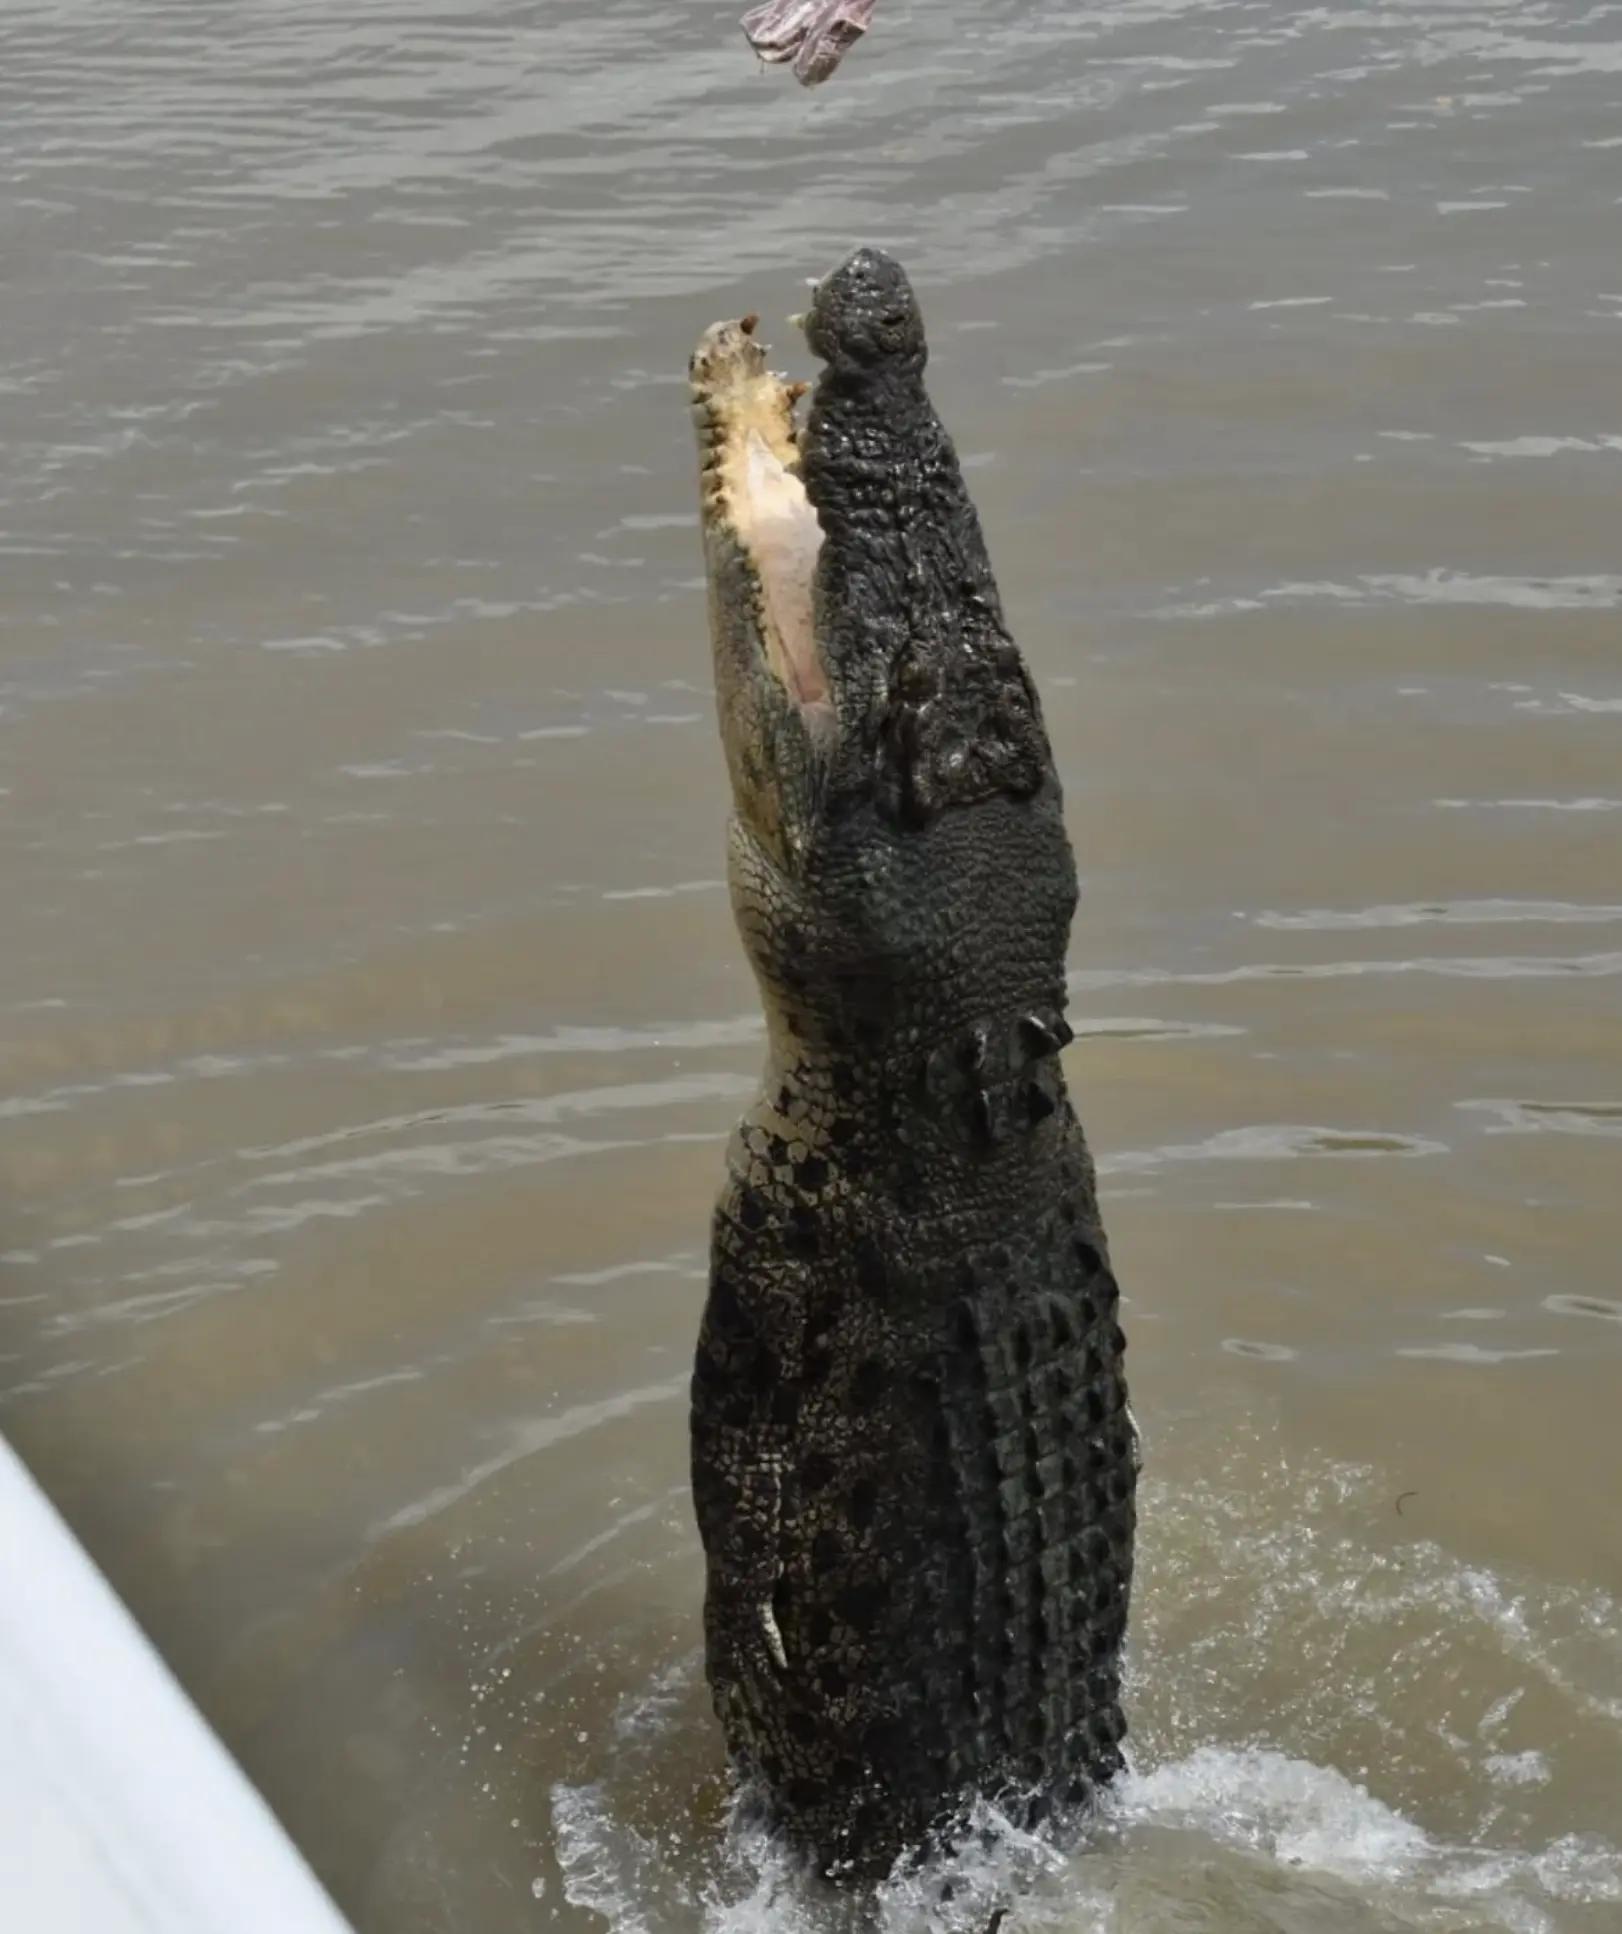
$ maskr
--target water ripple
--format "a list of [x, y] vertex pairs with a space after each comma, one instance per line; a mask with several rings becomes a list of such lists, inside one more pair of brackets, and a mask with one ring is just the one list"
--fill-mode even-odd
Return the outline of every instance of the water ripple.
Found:
[[1072, 993], [1124, 986], [1163, 985], [1220, 986], [1279, 980], [1320, 980], [1412, 976], [1473, 980], [1535, 980], [1549, 978], [1608, 978], [1622, 973], [1622, 953], [1606, 952], [1562, 957], [1547, 956], [1423, 957], [1413, 959], [1285, 963], [1251, 963], [1227, 969], [1194, 972], [1156, 967], [1073, 970], [1067, 978]]
[[1582, 1294], [1561, 1293], [1544, 1298], [1542, 1307], [1555, 1314], [1622, 1324], [1622, 1301]]
[[1169, 1163], [1217, 1161], [1274, 1161], [1324, 1157], [1367, 1159], [1391, 1157], [1418, 1159], [1448, 1154], [1447, 1144], [1432, 1139], [1379, 1130], [1348, 1130], [1301, 1124], [1267, 1123], [1224, 1129], [1196, 1143], [1170, 1144], [1149, 1151], [1112, 1153], [1098, 1160], [1099, 1173], [1109, 1175], [1154, 1172]]
[[1622, 1103], [1565, 1103], [1483, 1098], [1458, 1102], [1459, 1109], [1490, 1116], [1493, 1124], [1482, 1129], [1485, 1134], [1552, 1134], [1622, 1138]]
[[687, 1396], [690, 1379], [685, 1375], [627, 1391], [601, 1400], [571, 1406], [557, 1413], [511, 1425], [501, 1449], [468, 1468], [456, 1479], [393, 1511], [366, 1530], [365, 1541], [371, 1543], [420, 1525], [457, 1504], [516, 1463], [603, 1428], [653, 1404], [669, 1402]]
[[1257, 926], [1280, 930], [1327, 931], [1400, 928], [1429, 924], [1467, 926], [1506, 924], [1613, 924], [1622, 920], [1622, 905], [1497, 899], [1370, 906], [1346, 910], [1312, 909], [1289, 913], [1266, 911], [1251, 916]]

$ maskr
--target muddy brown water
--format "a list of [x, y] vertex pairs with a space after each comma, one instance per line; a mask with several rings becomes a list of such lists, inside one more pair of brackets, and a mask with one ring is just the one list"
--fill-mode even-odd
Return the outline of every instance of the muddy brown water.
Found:
[[1622, 1923], [1622, 6], [1453, 0], [1389, 6], [890, 0], [834, 84], [812, 97], [752, 68], [725, 0], [12, 4], [0, 25], [1, 379], [0, 1421], [362, 1929], [757, 1934], [803, 1920], [759, 1848], [722, 1846], [725, 1787], [697, 1667], [700, 1572], [685, 1483], [685, 1383], [724, 1135], [756, 1073], [760, 1029], [720, 882], [724, 793], [708, 680], [682, 365], [702, 325], [753, 306], [775, 320], [856, 240], [901, 252], [927, 301], [937, 398], [969, 465], [1014, 623], [1042, 683], [1083, 871], [1069, 1067], [1103, 1172], [1149, 1462], [1132, 1667], [1136, 1776], [1088, 1849], [1035, 1885], [1024, 1922], [1067, 1929], [1598, 1934]]

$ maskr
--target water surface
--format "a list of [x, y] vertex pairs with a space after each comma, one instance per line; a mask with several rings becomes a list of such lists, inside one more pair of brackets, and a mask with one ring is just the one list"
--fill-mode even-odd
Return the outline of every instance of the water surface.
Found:
[[7, 914], [0, 1001], [0, 1425], [27, 1456], [362, 1929], [762, 1934], [799, 1924], [763, 1851], [720, 1845], [726, 1788], [697, 1665], [700, 1571], [687, 1494], [684, 1389], [724, 1133], [755, 1078], [761, 1031], [721, 887], [724, 787], [708, 681], [683, 363], [714, 317], [800, 308], [803, 280], [864, 240], [901, 252], [927, 302], [937, 398], [971, 470], [1013, 622], [1042, 684], [1083, 872], [1070, 1072], [1102, 1167], [1149, 1460], [1132, 1666], [1136, 1775], [1090, 1849], [1037, 1881], [1022, 1923], [1092, 1933], [1601, 1934], [1622, 1916], [1622, 1273], [1622, 5], [1471, 0], [1336, 9], [1274, 0], [890, 0], [833, 85], [811, 96], [752, 68], [727, 5], [610, 0], [12, 2], [0, 33], [5, 438], [0, 443], [0, 782]]

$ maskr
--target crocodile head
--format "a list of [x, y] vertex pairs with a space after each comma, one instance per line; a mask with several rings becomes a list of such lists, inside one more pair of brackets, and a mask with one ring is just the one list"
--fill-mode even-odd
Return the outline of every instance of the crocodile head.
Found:
[[702, 515], [717, 703], [734, 804], [729, 874], [737, 919], [762, 989], [774, 1046], [802, 1062], [809, 1053], [924, 1053], [994, 1011], [1062, 1010], [1064, 955], [1075, 896], [1074, 870], [1037, 693], [1006, 625], [982, 533], [952, 445], [925, 391], [926, 340], [919, 305], [902, 267], [879, 250], [861, 249], [817, 285], [802, 326], [821, 367], [802, 428], [795, 419], [806, 388], [769, 371], [754, 317], [712, 326], [689, 365], [700, 451]]

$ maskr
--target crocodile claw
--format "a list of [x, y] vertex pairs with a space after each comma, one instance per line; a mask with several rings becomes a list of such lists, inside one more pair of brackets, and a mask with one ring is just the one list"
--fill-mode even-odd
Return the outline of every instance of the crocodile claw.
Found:
[[771, 64], [793, 63], [795, 77], [808, 88], [829, 79], [848, 51], [870, 27], [876, 0], [766, 0], [744, 16], [741, 23], [749, 44], [762, 61]]

